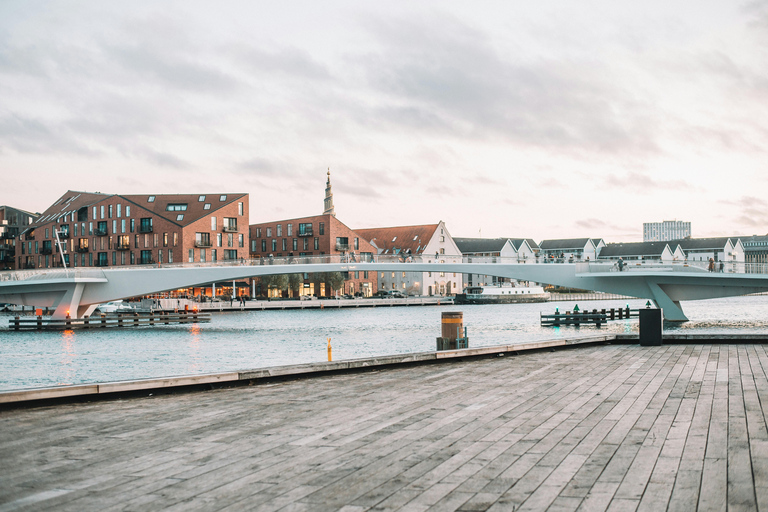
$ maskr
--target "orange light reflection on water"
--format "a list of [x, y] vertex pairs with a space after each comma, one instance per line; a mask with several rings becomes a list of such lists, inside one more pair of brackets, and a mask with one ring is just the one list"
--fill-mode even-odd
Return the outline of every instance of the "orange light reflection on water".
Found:
[[63, 369], [62, 374], [66, 382], [57, 382], [58, 385], [72, 385], [75, 377], [74, 361], [76, 357], [75, 344], [76, 337], [73, 330], [64, 330], [61, 335], [61, 347], [62, 351], [59, 363]]
[[200, 363], [201, 358], [200, 355], [200, 336], [202, 331], [199, 324], [190, 324], [188, 331], [190, 335], [189, 348], [189, 362], [188, 373], [195, 373], [199, 371], [201, 366]]

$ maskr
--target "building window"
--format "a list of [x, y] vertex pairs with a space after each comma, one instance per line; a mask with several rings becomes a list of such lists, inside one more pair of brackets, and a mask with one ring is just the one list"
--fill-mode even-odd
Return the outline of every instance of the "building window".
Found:
[[100, 205], [100, 219], [104, 219], [105, 217], [105, 210], [104, 205]]
[[217, 262], [217, 251], [216, 249], [212, 249], [212, 256], [211, 261], [213, 262]]
[[324, 235], [324, 222], [320, 222], [319, 225], [319, 235]]
[[205, 197], [207, 196], [203, 195], [200, 195], [198, 199], [198, 202], [203, 202], [205, 201]]
[[354, 248], [355, 250], [359, 250], [359, 238], [355, 237], [357, 238], [354, 238]]
[[222, 235], [221, 233], [217, 233], [216, 237], [217, 241], [217, 247], [222, 247]]
[[243, 234], [239, 234], [238, 237], [238, 244], [240, 248], [244, 247], [244, 236]]
[[313, 228], [311, 223], [300, 223], [299, 226], [299, 236], [312, 236], [313, 232]]
[[287, 250], [287, 240], [288, 239], [284, 238], [282, 240], [282, 250], [285, 251]]
[[135, 230], [135, 221], [134, 219], [130, 219], [130, 231], [132, 234]]
[[140, 233], [147, 233], [152, 232], [153, 228], [153, 220], [150, 216], [150, 218], [141, 218], [140, 221], [140, 225], [139, 229]]
[[314, 249], [317, 250], [319, 249], [319, 237], [315, 237], [314, 240]]
[[244, 214], [244, 203], [242, 202], [238, 202], [238, 214], [241, 216], [245, 215]]
[[223, 220], [223, 227], [224, 231], [229, 232], [235, 232], [238, 230], [237, 225], [237, 220], [236, 218], [232, 218], [224, 217]]
[[175, 247], [177, 246], [178, 238], [178, 233], [174, 233], [173, 236], [173, 246]]
[[109, 204], [111, 205], [108, 205], [108, 217], [111, 219], [113, 216], [113, 205]]
[[155, 201], [155, 196], [149, 196], [147, 200], [147, 202], [151, 203]]
[[216, 231], [217, 229], [217, 218], [214, 216], [212, 216], [211, 219], [211, 231]]
[[359, 271], [355, 271], [354, 273], [354, 277], [355, 279], [359, 279]]
[[226, 246], [230, 247], [233, 247], [234, 243], [234, 240], [233, 233], [228, 233], [228, 239], [227, 237], [228, 245]]
[[308, 238], [304, 238], [303, 241], [303, 248], [304, 250], [308, 250]]
[[266, 237], [268, 238], [272, 236], [272, 231], [271, 227], [267, 227], [266, 230]]
[[264, 239], [262, 239], [261, 250], [261, 252], [266, 252], [267, 250], [266, 240]]
[[256, 240], [251, 240], [251, 252], [254, 253], [257, 251], [257, 244]]
[[[291, 237], [292, 235], [292, 225], [293, 224], [289, 223], [287, 225], [287, 235], [285, 236]], [[261, 235], [257, 234], [257, 238], [258, 237]]]
[[121, 218], [121, 204], [117, 204], [117, 218]]
[[188, 251], [188, 262], [194, 262], [194, 249], [190, 248]]
[[130, 217], [130, 205], [126, 205], [125, 210], [125, 217]]
[[271, 247], [272, 245], [272, 251], [275, 252], [276, 252], [277, 248], [277, 242], [274, 238], [272, 241]]
[[180, 204], [168, 204], [166, 207], [166, 211], [186, 211], [188, 206], [188, 205], [184, 203], [185, 204], [178, 203]]
[[142, 250], [140, 254], [140, 263], [143, 264], [149, 264], [153, 263], [152, 258], [152, 254], [151, 250]]
[[227, 197], [226, 195], [221, 195], [220, 197], [220, 201], [226, 201]]
[[295, 238], [293, 238], [292, 241], [292, 250], [296, 251], [297, 249], [298, 251], [298, 240]]
[[211, 204], [209, 203], [205, 203], [204, 206], [204, 210], [210, 210], [211, 208]]
[[206, 250], [201, 248], [200, 251], [200, 262], [206, 263]]
[[168, 247], [168, 233], [166, 232], [167, 233], [163, 233], [163, 247]]
[[112, 233], [115, 234], [118, 232], [117, 227], [117, 221], [115, 220], [113, 220], [112, 225]]
[[364, 271], [364, 279], [368, 279], [369, 277], [369, 273], [368, 271]]
[[262, 236], [262, 228], [258, 227], [256, 229], [256, 238], [261, 238]]
[[176, 218], [177, 221], [182, 221], [184, 218], [184, 214], [178, 214]]
[[277, 237], [281, 237], [282, 235], [282, 226], [281, 224], [277, 224], [276, 229], [276, 235]]
[[168, 263], [173, 263], [173, 252], [170, 248], [168, 251]]

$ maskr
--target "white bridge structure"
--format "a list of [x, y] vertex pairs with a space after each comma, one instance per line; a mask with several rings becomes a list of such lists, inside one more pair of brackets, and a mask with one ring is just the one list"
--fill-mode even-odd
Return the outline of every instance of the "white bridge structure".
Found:
[[237, 279], [279, 274], [358, 271], [383, 272], [450, 272], [486, 275], [624, 295], [650, 300], [663, 310], [665, 320], [687, 321], [680, 305], [681, 301], [735, 296], [768, 291], [768, 266], [756, 264], [726, 263], [723, 271], [709, 272], [706, 262], [628, 262], [621, 272], [614, 262], [533, 263], [498, 257], [464, 257], [461, 262], [434, 262], [418, 257], [405, 259], [395, 256], [375, 255], [364, 261], [355, 261], [344, 255], [318, 256], [232, 261], [213, 263], [170, 264], [91, 268], [23, 270], [0, 272], [0, 303], [55, 308], [52, 318], [81, 318], [92, 313], [99, 303]]

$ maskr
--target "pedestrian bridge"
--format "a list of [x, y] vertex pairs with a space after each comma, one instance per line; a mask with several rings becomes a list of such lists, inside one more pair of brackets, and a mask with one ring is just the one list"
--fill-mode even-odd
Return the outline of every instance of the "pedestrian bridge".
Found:
[[687, 321], [679, 301], [735, 296], [768, 291], [768, 265], [727, 263], [722, 271], [709, 272], [706, 262], [629, 262], [621, 272], [614, 262], [542, 263], [495, 257], [444, 257], [445, 261], [436, 261], [431, 257], [402, 258], [397, 256], [377, 255], [361, 261], [352, 259], [347, 255], [325, 255], [321, 256], [247, 260], [206, 263], [144, 265], [103, 268], [48, 269], [0, 272], [0, 303], [55, 308], [53, 318], [79, 318], [92, 313], [98, 303], [238, 279], [268, 275], [346, 271], [451, 272], [494, 276], [574, 288], [626, 295], [650, 300], [663, 309], [666, 320]]

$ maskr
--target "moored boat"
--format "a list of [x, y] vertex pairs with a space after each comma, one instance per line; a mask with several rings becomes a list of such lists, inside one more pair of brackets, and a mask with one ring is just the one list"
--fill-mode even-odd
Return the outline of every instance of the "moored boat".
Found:
[[464, 293], [456, 295], [456, 304], [497, 304], [520, 303], [547, 302], [550, 298], [549, 293], [545, 292], [542, 286], [512, 286], [508, 285], [498, 286], [472, 286], [464, 288]]

